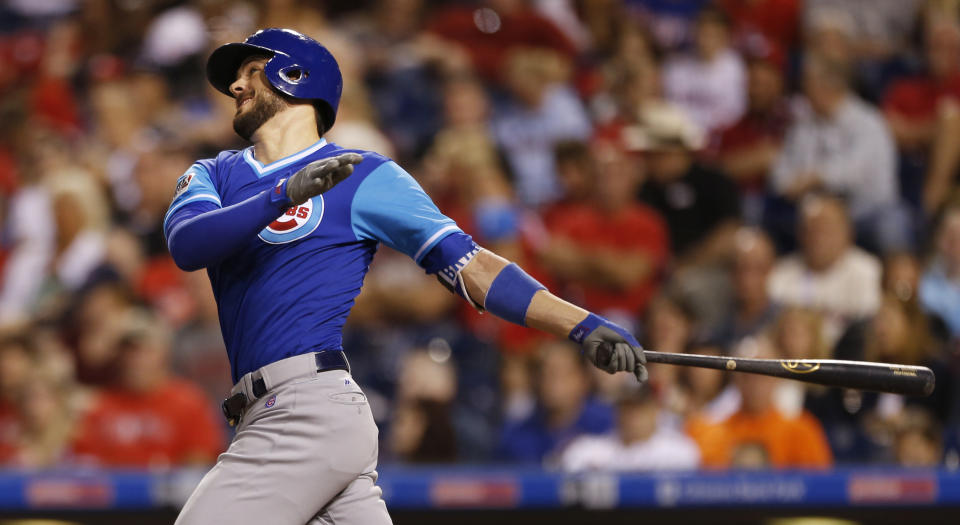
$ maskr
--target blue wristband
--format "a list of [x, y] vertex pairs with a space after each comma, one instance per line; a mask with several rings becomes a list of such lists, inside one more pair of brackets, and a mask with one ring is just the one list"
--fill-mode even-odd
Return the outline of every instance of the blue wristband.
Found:
[[487, 292], [484, 303], [484, 309], [506, 320], [522, 326], [526, 326], [525, 321], [526, 314], [533, 297], [538, 291], [546, 289], [543, 285], [524, 272], [518, 265], [512, 263], [503, 268], [491, 284]]
[[587, 317], [576, 326], [569, 334], [569, 339], [579, 344], [583, 342], [584, 338], [600, 326], [606, 326], [624, 338], [629, 343], [637, 347], [642, 347], [634, 336], [626, 330], [618, 325], [596, 314], [590, 313]]
[[282, 210], [289, 208], [293, 204], [287, 194], [287, 183], [290, 178], [284, 178], [279, 180], [275, 186], [270, 192], [270, 203]]

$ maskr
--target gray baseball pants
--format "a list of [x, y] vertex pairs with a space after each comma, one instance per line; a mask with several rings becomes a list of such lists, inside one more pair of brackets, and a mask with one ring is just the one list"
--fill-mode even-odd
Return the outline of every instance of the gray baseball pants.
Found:
[[[375, 482], [377, 478], [378, 431], [365, 396], [347, 371], [339, 370], [317, 372], [313, 353], [280, 360], [244, 376], [231, 393], [244, 392], [250, 402], [244, 410], [233, 441], [191, 495], [176, 521], [176, 525], [248, 524], [253, 525], [386, 525], [392, 523]], [[262, 375], [268, 393], [256, 400], [252, 391], [253, 379]]]

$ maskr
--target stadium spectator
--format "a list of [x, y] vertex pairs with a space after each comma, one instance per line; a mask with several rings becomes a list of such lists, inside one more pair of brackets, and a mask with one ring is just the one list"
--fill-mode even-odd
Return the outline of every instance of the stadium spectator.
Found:
[[833, 4], [816, 10], [805, 9], [803, 26], [804, 42], [804, 67], [809, 57], [818, 57], [844, 67], [848, 76], [847, 81], [856, 86], [853, 72], [856, 66], [855, 36], [856, 32], [855, 22], [851, 14]]
[[107, 466], [168, 466], [212, 463], [223, 448], [225, 440], [217, 417], [199, 389], [192, 384], [170, 376], [168, 360], [170, 334], [155, 320], [143, 312], [127, 311], [123, 321], [122, 337], [118, 340], [118, 371], [116, 384], [102, 391], [82, 418], [73, 447], [79, 462]]
[[636, 0], [626, 3], [636, 12], [644, 26], [651, 34], [658, 48], [663, 51], [669, 51], [679, 49], [693, 42], [697, 17], [702, 10], [710, 4], [710, 0]]
[[91, 274], [104, 262], [107, 223], [109, 210], [100, 189], [86, 173], [76, 173], [60, 172], [48, 178], [54, 220], [56, 229], [54, 258], [52, 262], [55, 269], [56, 284], [72, 290], [77, 290], [86, 283]]
[[807, 56], [804, 68], [804, 103], [799, 105], [794, 122], [789, 129], [781, 153], [774, 166], [771, 180], [773, 192], [794, 204], [811, 191], [821, 189], [841, 195], [847, 199], [858, 236], [880, 251], [911, 248], [913, 240], [910, 214], [899, 198], [896, 176], [896, 151], [891, 135], [878, 111], [849, 91], [847, 66], [821, 57]]
[[638, 124], [625, 130], [627, 143], [631, 148], [644, 153], [647, 177], [639, 192], [639, 199], [656, 210], [665, 218], [670, 234], [670, 247], [680, 263], [704, 264], [718, 260], [729, 250], [740, 214], [739, 201], [735, 185], [723, 175], [697, 162], [694, 154], [704, 146], [703, 131], [680, 110], [671, 106], [661, 104], [644, 108]]
[[906, 252], [896, 252], [884, 257], [882, 285], [884, 295], [895, 297], [910, 312], [923, 312], [923, 320], [929, 329], [930, 335], [933, 339], [932, 343], [942, 348], [946, 348], [951, 338], [950, 328], [944, 320], [937, 313], [927, 310], [922, 304], [920, 295], [921, 277], [924, 270], [921, 262], [916, 255]]
[[762, 43], [766, 43], [781, 50], [789, 50], [797, 46], [800, 29], [800, 9], [803, 3], [801, 0], [720, 0], [716, 2], [731, 20], [733, 40], [740, 49], [750, 49]]
[[[955, 402], [953, 398], [953, 376], [942, 349], [933, 335], [930, 321], [916, 304], [902, 302], [895, 296], [887, 294], [883, 298], [880, 308], [870, 321], [852, 326], [837, 345], [836, 354], [839, 359], [861, 360], [930, 367], [937, 378], [937, 388], [931, 396], [926, 397], [910, 398], [908, 402], [928, 407], [939, 421], [944, 422], [952, 415]], [[882, 394], [888, 401], [892, 399], [902, 406], [906, 398], [892, 394]]]
[[808, 36], [806, 45], [813, 53], [836, 53], [834, 57], [846, 61], [856, 68], [856, 84], [860, 92], [872, 101], [876, 101], [893, 75], [902, 72], [906, 67], [900, 62], [902, 51], [913, 35], [917, 15], [924, 0], [846, 0], [839, 2], [832, 0], [806, 0], [803, 5], [804, 11], [804, 29]]
[[550, 342], [542, 346], [538, 371], [538, 402], [535, 411], [523, 421], [506, 421], [499, 440], [499, 454], [502, 459], [523, 463], [537, 463], [549, 461], [574, 439], [582, 434], [601, 434], [612, 430], [614, 417], [611, 407], [591, 398], [588, 376], [578, 353], [566, 343]]
[[945, 211], [940, 223], [936, 238], [936, 252], [930, 263], [923, 273], [918, 290], [920, 303], [925, 310], [942, 318], [954, 339], [960, 337], [960, 287], [956, 283], [956, 278], [960, 273], [960, 208], [953, 207]]
[[479, 242], [512, 258], [519, 257], [518, 234], [520, 219], [515, 203], [514, 189], [508, 179], [489, 125], [490, 111], [489, 97], [479, 80], [471, 76], [452, 76], [443, 83], [444, 125], [436, 135], [424, 158], [423, 168], [419, 173], [423, 186], [440, 206]]
[[785, 305], [796, 305], [818, 310], [824, 315], [824, 335], [831, 346], [849, 323], [872, 315], [880, 305], [881, 277], [881, 264], [876, 258], [853, 245], [851, 227], [844, 204], [838, 199], [821, 195], [807, 197], [801, 204], [798, 236], [801, 250], [779, 261], [770, 276], [769, 291], [773, 300]]
[[616, 404], [616, 428], [612, 434], [597, 436], [582, 436], [573, 441], [563, 452], [560, 459], [560, 465], [563, 470], [573, 472], [606, 471], [666, 471], [695, 469], [699, 463], [699, 450], [691, 438], [673, 427], [663, 417], [655, 395], [647, 388], [637, 388], [632, 384], [632, 389], [622, 392]]
[[0, 462], [8, 463], [15, 454], [20, 432], [19, 409], [20, 394], [24, 389], [29, 379], [30, 371], [34, 365], [33, 360], [33, 343], [26, 335], [15, 330], [9, 330], [0, 337]]
[[215, 299], [207, 278], [202, 272], [192, 272], [184, 275], [185, 287], [192, 304], [189, 320], [177, 329], [172, 338], [170, 361], [173, 373], [202, 388], [211, 406], [218, 409], [225, 392], [229, 392], [233, 384], [228, 361], [224, 357], [226, 350], [218, 319]]
[[166, 245], [162, 230], [162, 223], [169, 204], [171, 186], [175, 187], [177, 179], [192, 162], [191, 153], [168, 143], [163, 143], [140, 153], [134, 164], [130, 180], [134, 185], [128, 189], [115, 188], [124, 194], [128, 190], [133, 196], [121, 195], [118, 199], [127, 218], [126, 225], [128, 230], [140, 236], [141, 242], [145, 247], [145, 256], [151, 259], [166, 255]]
[[[731, 380], [732, 375], [718, 370], [695, 367], [681, 367], [677, 377], [680, 395], [673, 404], [672, 408], [686, 420], [692, 419], [714, 424], [724, 421], [740, 409], [741, 401], [741, 394]], [[718, 356], [724, 355], [722, 348], [708, 343], [692, 345], [689, 352], [693, 354]]]
[[596, 78], [588, 77], [597, 85], [591, 85], [586, 89], [582, 88], [589, 101], [589, 106], [597, 128], [597, 135], [606, 136], [618, 134], [623, 125], [634, 120], [644, 106], [653, 102], [662, 102], [662, 84], [658, 59], [648, 34], [633, 19], [617, 19], [615, 32], [616, 39], [610, 44], [611, 56], [599, 65]]
[[17, 446], [8, 464], [22, 468], [51, 468], [70, 462], [70, 446], [76, 422], [76, 414], [71, 402], [73, 394], [71, 385], [60, 383], [42, 373], [32, 373], [18, 394], [19, 418], [19, 429]]
[[883, 280], [882, 285], [884, 292], [895, 295], [898, 299], [904, 302], [916, 302], [918, 298], [918, 293], [921, 274], [923, 270], [921, 263], [915, 254], [907, 252], [896, 252], [888, 255], [884, 258], [883, 271]]
[[562, 82], [566, 76], [566, 66], [547, 50], [517, 50], [510, 54], [505, 65], [505, 82], [511, 96], [509, 101], [497, 108], [491, 122], [494, 135], [515, 178], [514, 183], [518, 199], [530, 208], [550, 203], [560, 197], [560, 188], [556, 177], [553, 150], [557, 143], [566, 140], [585, 140], [592, 132], [588, 115], [576, 94]]
[[918, 407], [929, 411], [941, 424], [947, 420], [953, 409], [953, 378], [931, 333], [927, 319], [916, 306], [903, 302], [894, 295], [886, 294], [875, 315], [869, 319], [853, 324], [836, 344], [835, 357], [839, 359], [875, 361], [931, 367], [937, 378], [937, 388], [931, 397], [911, 398], [893, 394], [880, 394], [850, 390], [841, 391], [830, 389], [820, 395], [808, 399], [807, 406], [823, 423], [838, 460], [850, 462], [891, 462], [896, 451], [891, 445], [907, 408]]
[[550, 238], [537, 253], [540, 262], [548, 272], [560, 282], [565, 296], [581, 298], [585, 307], [609, 317], [635, 319], [642, 314], [656, 289], [661, 272], [665, 268], [669, 252], [666, 224], [654, 210], [634, 200], [640, 174], [636, 159], [619, 149], [618, 145], [605, 142], [595, 143], [592, 148], [583, 143], [571, 142], [557, 145], [557, 165], [566, 198], [544, 211], [544, 222]]
[[337, 126], [324, 134], [327, 139], [346, 147], [367, 149], [385, 152], [383, 154], [392, 157], [396, 157], [395, 147], [376, 125], [373, 110], [370, 104], [368, 95], [365, 89], [344, 91], [337, 114]]
[[449, 403], [434, 400], [413, 398], [400, 403], [395, 409], [390, 429], [390, 451], [395, 459], [409, 463], [427, 463], [432, 464], [453, 462], [457, 457], [456, 440], [450, 412]]
[[831, 349], [823, 339], [822, 316], [815, 310], [797, 306], [791, 306], [782, 310], [770, 327], [771, 336], [775, 345], [782, 350], [784, 358], [790, 360], [815, 359], [828, 359], [832, 357]]
[[917, 207], [933, 215], [951, 196], [951, 190], [960, 161], [960, 87], [960, 63], [955, 59], [960, 50], [960, 27], [955, 20], [943, 18], [929, 18], [925, 25], [925, 71], [917, 76], [900, 79], [892, 84], [883, 101], [883, 109], [890, 128], [903, 156], [901, 177], [906, 196]]
[[362, 16], [350, 16], [344, 26], [357, 50], [358, 57], [365, 70], [365, 79], [379, 126], [397, 149], [400, 161], [420, 154], [427, 146], [440, 126], [442, 108], [439, 102], [443, 88], [435, 80], [438, 68], [442, 75], [463, 74], [472, 70], [469, 55], [459, 46], [446, 44], [435, 37], [423, 33], [422, 28], [427, 12], [425, 2], [418, 0], [377, 0], [371, 9], [363, 11]]
[[[483, 383], [487, 378], [481, 370], [469, 370], [471, 365], [481, 368], [482, 366], [466, 345], [457, 345], [457, 361], [451, 360], [452, 348], [444, 339], [433, 339], [424, 349], [418, 349], [406, 354], [401, 362], [398, 380], [393, 398], [397, 401], [397, 410], [407, 410], [408, 423], [420, 423], [424, 431], [422, 447], [431, 448], [430, 438], [444, 441], [436, 444], [435, 461], [460, 459], [466, 461], [488, 458], [493, 452], [497, 437], [496, 415], [491, 412], [493, 408], [488, 389]], [[432, 453], [415, 447], [407, 451], [410, 460], [427, 460], [419, 455]], [[464, 370], [458, 374], [457, 363], [462, 361]]]
[[[790, 360], [815, 359], [826, 359], [832, 357], [830, 349], [823, 337], [822, 320], [818, 312], [797, 306], [792, 306], [782, 310], [771, 329], [769, 335], [776, 346], [781, 349], [783, 358]], [[795, 417], [801, 413], [809, 395], [822, 395], [824, 389], [796, 381], [784, 381], [779, 384], [774, 393], [775, 403], [780, 413], [787, 417]]]
[[536, 397], [533, 367], [535, 363], [530, 355], [521, 355], [519, 356], [507, 356], [501, 361], [500, 378], [500, 390], [502, 398], [502, 418], [505, 423], [523, 421], [531, 415], [536, 408]]
[[69, 312], [69, 319], [65, 327], [65, 340], [75, 353], [77, 380], [83, 385], [103, 386], [112, 382], [115, 378], [117, 349], [116, 342], [122, 332], [124, 315], [134, 302], [133, 294], [125, 284], [111, 275], [106, 276], [91, 283], [75, 297], [75, 302]]
[[683, 353], [687, 347], [699, 334], [697, 333], [698, 325], [696, 315], [689, 303], [680, 297], [664, 292], [654, 298], [647, 311], [644, 336], [645, 346], [652, 348], [656, 348], [660, 351], [675, 353]]
[[856, 56], [860, 59], [873, 59], [890, 57], [906, 46], [914, 29], [915, 20], [923, 0], [847, 0], [840, 2], [829, 0], [805, 0], [803, 5], [804, 9], [805, 22], [808, 26], [815, 25], [818, 19], [828, 19], [830, 14], [835, 18], [846, 17], [856, 43]]
[[4, 209], [5, 213], [3, 231], [8, 240], [6, 262], [3, 268], [3, 279], [0, 291], [0, 325], [10, 325], [27, 322], [35, 312], [43, 286], [48, 277], [48, 271], [35, 271], [39, 268], [46, 269], [51, 264], [55, 253], [56, 227], [49, 187], [45, 184], [42, 157], [42, 146], [45, 142], [54, 140], [55, 136], [43, 127], [35, 127], [31, 124], [23, 126], [22, 144], [18, 154], [23, 178]]
[[927, 412], [921, 409], [907, 409], [904, 414], [895, 436], [894, 449], [896, 463], [901, 466], [915, 468], [919, 467], [932, 468], [942, 465], [943, 445], [943, 435], [940, 424]]
[[770, 238], [761, 230], [746, 227], [740, 229], [735, 236], [732, 265], [730, 276], [733, 286], [732, 299], [726, 309], [727, 313], [720, 325], [705, 329], [711, 334], [711, 339], [725, 345], [730, 345], [748, 336], [755, 335], [769, 326], [778, 316], [780, 307], [770, 296], [768, 292], [769, 278], [776, 262], [776, 253]]
[[[673, 353], [683, 353], [698, 336], [698, 320], [695, 312], [689, 301], [682, 297], [665, 291], [652, 300], [647, 312], [642, 340], [645, 347], [659, 351]], [[650, 383], [661, 398], [666, 399], [672, 397], [677, 386], [678, 367], [651, 363], [647, 365], [650, 373]]]
[[785, 58], [782, 50], [763, 44], [750, 52], [747, 70], [747, 87], [748, 99], [746, 112], [736, 123], [723, 129], [711, 146], [711, 153], [726, 174], [736, 181], [740, 189], [743, 205], [743, 215], [748, 223], [759, 224], [762, 218], [764, 200], [767, 188], [767, 178], [779, 154], [789, 122], [790, 114], [784, 91], [784, 78]]
[[746, 71], [741, 57], [730, 46], [729, 21], [723, 12], [714, 8], [706, 8], [698, 14], [696, 22], [694, 54], [669, 58], [663, 65], [663, 82], [665, 98], [686, 112], [698, 125], [709, 133], [713, 133], [736, 122], [746, 109], [747, 93]]
[[488, 82], [504, 81], [505, 69], [512, 53], [521, 48], [548, 50], [564, 60], [574, 58], [575, 47], [553, 22], [534, 11], [527, 0], [486, 0], [478, 7], [467, 5], [453, 5], [440, 10], [427, 21], [426, 27], [429, 32], [462, 46], [471, 58], [475, 69]]
[[[751, 374], [737, 374], [734, 380], [741, 393], [742, 402], [739, 410], [721, 423], [713, 424], [697, 418], [688, 420], [688, 430], [700, 446], [704, 466], [711, 468], [827, 468], [833, 464], [833, 457], [820, 423], [811, 414], [804, 412], [794, 418], [787, 418], [778, 411], [774, 403], [773, 393], [779, 380], [771, 377]], [[773, 358], [779, 357], [778, 351], [769, 339], [763, 336], [744, 341], [737, 349], [737, 355], [744, 357]]]

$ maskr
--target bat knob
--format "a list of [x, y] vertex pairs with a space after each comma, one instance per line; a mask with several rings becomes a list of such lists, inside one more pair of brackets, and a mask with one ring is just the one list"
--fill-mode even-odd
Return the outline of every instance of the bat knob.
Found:
[[922, 373], [920, 374], [923, 379], [924, 383], [923, 390], [923, 395], [928, 396], [934, 392], [935, 386], [936, 381], [935, 376], [931, 370], [927, 369]]

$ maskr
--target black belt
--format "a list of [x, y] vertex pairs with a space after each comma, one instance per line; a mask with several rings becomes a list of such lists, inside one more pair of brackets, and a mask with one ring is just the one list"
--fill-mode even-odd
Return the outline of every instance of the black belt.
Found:
[[[350, 371], [350, 367], [344, 352], [339, 350], [328, 350], [315, 352], [316, 368], [317, 373], [333, 370], [343, 370]], [[231, 427], [238, 422], [244, 408], [251, 402], [243, 392], [238, 392], [222, 402], [221, 409]], [[252, 386], [252, 392], [256, 400], [262, 397], [268, 392], [264, 381], [261, 377], [254, 380]]]

